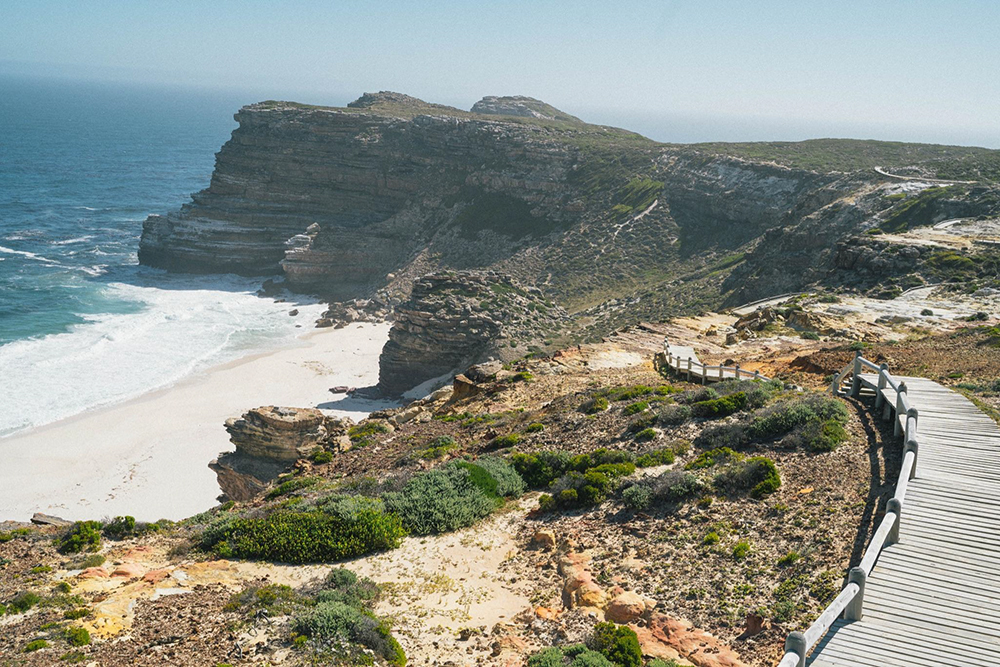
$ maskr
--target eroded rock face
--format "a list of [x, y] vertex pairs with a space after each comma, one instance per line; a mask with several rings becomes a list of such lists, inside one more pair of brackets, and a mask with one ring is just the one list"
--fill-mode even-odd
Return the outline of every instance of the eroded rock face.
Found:
[[244, 501], [254, 497], [282, 472], [299, 459], [306, 457], [342, 436], [347, 424], [339, 420], [330, 420], [319, 409], [266, 406], [250, 410], [241, 417], [228, 419], [225, 426], [237, 451], [222, 454], [208, 466], [216, 472], [220, 486], [225, 496], [233, 500]]
[[416, 282], [410, 299], [396, 309], [396, 318], [380, 357], [379, 389], [386, 395], [398, 395], [426, 381], [461, 369], [491, 356], [502, 359], [515, 358], [523, 355], [528, 346], [556, 332], [564, 323], [566, 316], [563, 310], [546, 301], [539, 290], [523, 286], [508, 276], [496, 273], [449, 272], [428, 275]]

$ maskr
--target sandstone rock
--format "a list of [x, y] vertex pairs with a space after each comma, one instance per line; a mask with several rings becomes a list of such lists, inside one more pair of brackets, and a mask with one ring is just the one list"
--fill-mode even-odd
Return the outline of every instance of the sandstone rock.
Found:
[[149, 571], [143, 575], [143, 580], [155, 584], [167, 578], [172, 570], [168, 569], [155, 569]]
[[83, 570], [78, 576], [79, 579], [100, 579], [109, 578], [110, 576], [109, 572], [103, 567], [91, 567]]
[[496, 360], [492, 360], [486, 362], [474, 365], [468, 368], [464, 375], [474, 382], [479, 383], [486, 382], [494, 378], [503, 368], [502, 362]]
[[532, 544], [550, 549], [556, 545], [556, 538], [555, 533], [551, 530], [541, 529], [534, 532], [532, 539]]
[[746, 667], [736, 653], [717, 638], [706, 632], [696, 629], [689, 623], [661, 614], [653, 614], [645, 627], [630, 625], [639, 637], [644, 655], [661, 657], [661, 653], [675, 652], [697, 667]]
[[643, 616], [647, 609], [647, 601], [641, 596], [636, 593], [626, 591], [611, 600], [606, 609], [606, 616], [608, 620], [622, 624], [632, 622]]
[[113, 570], [110, 575], [112, 577], [119, 577], [129, 579], [140, 577], [146, 572], [142, 565], [135, 563], [122, 563]]
[[543, 606], [539, 606], [534, 609], [535, 615], [539, 618], [546, 620], [553, 620], [557, 619], [561, 612], [558, 610]]
[[455, 401], [460, 401], [477, 395], [482, 392], [481, 388], [463, 374], [458, 374], [453, 381], [452, 394], [450, 400]]

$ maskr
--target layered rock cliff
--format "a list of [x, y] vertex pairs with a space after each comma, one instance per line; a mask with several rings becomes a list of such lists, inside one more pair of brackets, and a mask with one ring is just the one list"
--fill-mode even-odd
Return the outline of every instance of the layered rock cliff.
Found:
[[526, 288], [508, 276], [496, 273], [448, 272], [425, 276], [414, 284], [411, 298], [396, 309], [395, 321], [380, 357], [379, 389], [387, 395], [398, 395], [429, 379], [453, 373], [485, 358], [507, 360], [521, 357], [534, 345], [542, 344], [545, 338], [561, 334], [568, 323], [565, 311], [546, 300], [538, 288]]
[[492, 270], [511, 275], [523, 284], [543, 286], [547, 296], [579, 317], [592, 336], [629, 322], [736, 303], [821, 282], [837, 270], [833, 247], [879, 222], [920, 190], [875, 173], [868, 164], [925, 160], [924, 171], [967, 169], [962, 161], [994, 159], [983, 150], [940, 147], [935, 150], [874, 142], [825, 141], [790, 144], [677, 146], [657, 143], [625, 130], [587, 124], [538, 100], [524, 97], [486, 97], [467, 111], [384, 92], [364, 95], [344, 109], [267, 101], [242, 108], [236, 115], [239, 126], [219, 153], [210, 185], [179, 211], [146, 220], [140, 247], [141, 262], [178, 270], [284, 274], [292, 287], [342, 301], [390, 293], [394, 302], [406, 298], [414, 281], [435, 270]]

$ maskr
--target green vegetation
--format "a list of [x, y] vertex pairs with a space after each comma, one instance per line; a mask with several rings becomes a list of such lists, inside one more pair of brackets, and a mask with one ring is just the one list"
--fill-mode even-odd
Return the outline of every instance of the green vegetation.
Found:
[[55, 540], [55, 546], [59, 552], [65, 554], [99, 550], [101, 545], [101, 524], [96, 521], [84, 521], [74, 523], [64, 534]]
[[595, 414], [607, 410], [609, 407], [609, 402], [607, 398], [603, 396], [598, 396], [584, 402], [580, 407], [581, 411], [587, 414]]
[[510, 434], [499, 436], [493, 440], [491, 445], [493, 449], [500, 449], [514, 447], [520, 442], [521, 438], [520, 434], [514, 433], [510, 433]]
[[743, 560], [748, 556], [751, 550], [750, 543], [746, 540], [740, 540], [733, 546], [732, 555], [735, 560]]
[[656, 504], [670, 504], [677, 503], [700, 493], [705, 489], [704, 484], [695, 475], [680, 471], [667, 471], [658, 476], [643, 478], [627, 488], [622, 493], [622, 499], [624, 504], [631, 509], [646, 509]]
[[702, 452], [685, 466], [685, 470], [693, 470], [702, 469], [714, 466], [717, 464], [732, 461], [739, 461], [743, 459], [742, 455], [734, 451], [728, 447], [721, 447]]
[[848, 411], [841, 400], [816, 395], [800, 398], [789, 399], [757, 411], [748, 419], [735, 423], [716, 426], [705, 430], [698, 437], [695, 444], [702, 447], [741, 447], [750, 443], [784, 437], [781, 444], [791, 448], [803, 448], [813, 451], [830, 451], [848, 436], [843, 427], [848, 421]]
[[620, 667], [642, 667], [642, 653], [636, 633], [629, 627], [616, 625], [610, 622], [602, 622], [595, 625], [591, 641], [592, 647], [603, 655], [614, 664]]
[[371, 444], [373, 436], [390, 432], [390, 427], [381, 421], [371, 420], [362, 423], [352, 427], [348, 431], [348, 435], [354, 447], [360, 448]]
[[943, 250], [933, 253], [926, 261], [926, 265], [938, 275], [944, 277], [971, 277], [976, 274], [978, 267], [976, 263], [973, 259], [949, 250]]
[[638, 401], [628, 405], [623, 409], [622, 414], [625, 416], [630, 416], [644, 412], [649, 409], [649, 404], [645, 401]]
[[324, 449], [320, 449], [313, 453], [309, 460], [316, 464], [324, 464], [332, 462], [333, 458], [333, 454], [331, 451]]
[[661, 425], [668, 426], [677, 426], [686, 422], [692, 418], [692, 408], [687, 405], [679, 404], [665, 406], [660, 412], [658, 416], [658, 421]]
[[64, 637], [69, 644], [73, 646], [84, 646], [91, 643], [91, 637], [89, 631], [83, 627], [75, 626], [65, 628]]
[[658, 436], [658, 432], [654, 428], [648, 427], [650, 428], [645, 428], [636, 433], [634, 439], [638, 442], [648, 442], [654, 440]]
[[735, 460], [727, 464], [725, 469], [715, 479], [716, 485], [724, 489], [732, 491], [749, 491], [752, 498], [759, 499], [774, 492], [780, 487], [781, 481], [777, 468], [772, 460], [761, 455], [744, 460]]
[[117, 516], [109, 522], [103, 525], [102, 532], [104, 536], [114, 540], [121, 540], [136, 534], [136, 522], [133, 516]]
[[929, 225], [935, 222], [940, 210], [939, 205], [942, 199], [957, 198], [966, 192], [966, 188], [962, 186], [948, 186], [927, 188], [897, 204], [879, 227], [884, 231], [897, 233], [902, 232], [914, 227]]
[[748, 403], [747, 394], [744, 392], [736, 392], [723, 397], [696, 402], [691, 406], [693, 416], [714, 419], [728, 416], [745, 408]]
[[435, 438], [430, 442], [428, 447], [417, 454], [420, 459], [425, 460], [435, 460], [441, 458], [458, 447], [454, 438], [448, 435], [443, 435]]
[[532, 433], [541, 432], [545, 430], [545, 425], [539, 422], [535, 422], [530, 424], [525, 428], [524, 433]]
[[7, 605], [7, 613], [24, 613], [26, 612], [41, 602], [41, 598], [36, 594], [29, 591], [18, 593]]
[[513, 383], [520, 382], [528, 382], [532, 381], [534, 377], [533, 374], [527, 371], [520, 371], [512, 376], [509, 380]]
[[49, 647], [49, 642], [44, 639], [36, 639], [26, 644], [24, 648], [24, 652], [27, 653], [33, 652], [41, 649]]
[[584, 644], [576, 644], [563, 647], [549, 647], [529, 657], [528, 662], [528, 667], [615, 667], [615, 663], [611, 662], [602, 653], [589, 649]]
[[571, 467], [571, 456], [563, 452], [544, 452], [524, 453], [516, 452], [511, 455], [509, 460], [517, 472], [523, 479], [529, 488], [543, 488], [548, 486]]
[[281, 483], [266, 494], [265, 498], [271, 500], [286, 495], [295, 491], [314, 486], [320, 482], [322, 478], [314, 477], [296, 477]]
[[777, 561], [777, 565], [782, 567], [786, 567], [792, 565], [800, 560], [801, 556], [798, 552], [794, 551], [790, 551], [787, 553]]
[[404, 533], [399, 517], [372, 509], [360, 509], [353, 517], [334, 516], [322, 511], [279, 511], [260, 518], [235, 517], [212, 530], [206, 530], [202, 537], [202, 545], [225, 557], [258, 558], [276, 562], [299, 563], [330, 562], [395, 548], [399, 543]]
[[9, 531], [0, 531], [0, 543], [4, 543], [17, 538], [27, 538], [32, 532], [30, 528], [17, 528]]

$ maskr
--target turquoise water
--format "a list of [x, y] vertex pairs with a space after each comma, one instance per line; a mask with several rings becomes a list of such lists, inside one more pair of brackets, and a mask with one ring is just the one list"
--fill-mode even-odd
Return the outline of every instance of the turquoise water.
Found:
[[216, 153], [235, 127], [234, 111], [252, 99], [200, 91], [0, 77], [0, 406], [0, 436], [131, 397], [175, 381], [207, 365], [251, 352], [301, 333], [287, 314], [289, 306], [254, 296], [260, 281], [230, 276], [179, 276], [138, 266], [137, 251], [142, 222], [149, 213], [166, 213], [189, 201], [190, 194], [208, 185]]

